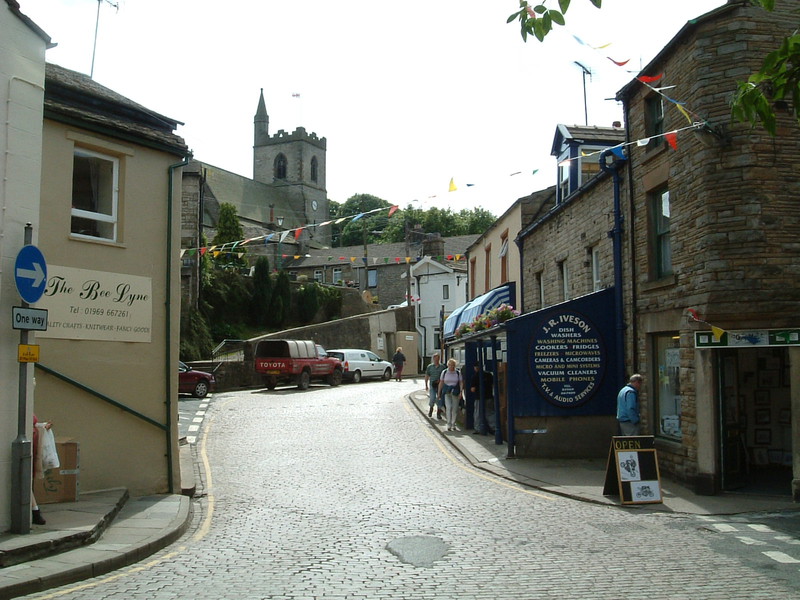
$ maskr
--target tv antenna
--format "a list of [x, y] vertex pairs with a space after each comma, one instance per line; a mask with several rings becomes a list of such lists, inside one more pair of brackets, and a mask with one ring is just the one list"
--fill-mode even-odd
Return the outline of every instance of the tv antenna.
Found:
[[99, 26], [100, 6], [104, 2], [113, 7], [118, 11], [119, 9], [119, 2], [115, 3], [110, 0], [97, 0], [98, 3], [96, 19], [96, 25], [94, 37], [93, 52], [91, 67], [90, 76], [93, 80], [94, 63], [95, 65], [96, 48], [98, 33]]
[[586, 76], [591, 77], [592, 73], [591, 70], [578, 61], [573, 62], [582, 69], [583, 85], [584, 108], [585, 116], [585, 125], [588, 126], [588, 108], [587, 104], [586, 83]]

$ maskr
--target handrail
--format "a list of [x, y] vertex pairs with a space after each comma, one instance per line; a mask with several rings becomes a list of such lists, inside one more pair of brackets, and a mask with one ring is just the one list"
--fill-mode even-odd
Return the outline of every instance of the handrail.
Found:
[[128, 406], [121, 403], [100, 392], [89, 387], [70, 377], [40, 363], [35, 363], [35, 367], [64, 381], [110, 404], [127, 412], [164, 431], [168, 429], [167, 425], [160, 423]]

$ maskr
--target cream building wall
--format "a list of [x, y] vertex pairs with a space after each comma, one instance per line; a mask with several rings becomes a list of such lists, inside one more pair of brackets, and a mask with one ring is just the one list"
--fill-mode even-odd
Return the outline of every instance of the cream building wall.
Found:
[[[5, 1], [0, 6], [0, 128], [0, 207], [0, 287], [0, 444], [0, 531], [6, 531], [10, 525], [11, 444], [17, 436], [19, 364], [16, 359], [19, 333], [12, 328], [11, 318], [12, 306], [20, 306], [20, 298], [15, 286], [13, 269], [16, 256], [23, 245], [25, 223], [33, 224], [34, 243], [37, 239], [39, 215], [39, 181], [41, 168], [42, 117], [44, 74], [44, 59], [46, 40], [12, 11]], [[31, 414], [32, 384], [29, 375], [27, 413]], [[32, 423], [27, 433], [30, 439]]]
[[[40, 244], [52, 272], [78, 273], [69, 269], [84, 269], [87, 275], [70, 283], [77, 287], [92, 276], [108, 282], [117, 276], [150, 283], [150, 296], [138, 303], [139, 314], [151, 315], [149, 338], [142, 341], [124, 341], [89, 339], [41, 339], [41, 364], [66, 376], [138, 412], [158, 424], [175, 426], [168, 439], [165, 431], [43, 371], [37, 370], [36, 404], [38, 417], [54, 422], [56, 436], [74, 438], [81, 446], [80, 486], [82, 492], [113, 487], [127, 487], [132, 495], [168, 492], [170, 467], [174, 487], [179, 485], [177, 430], [177, 388], [180, 291], [179, 275], [180, 167], [172, 172], [172, 205], [168, 203], [171, 166], [180, 161], [175, 155], [45, 119]], [[73, 156], [76, 145], [120, 158], [119, 240], [115, 243], [77, 238], [70, 234]], [[45, 306], [57, 302], [55, 295], [44, 299]], [[48, 295], [53, 289], [50, 277]], [[171, 452], [171, 465], [166, 457]]]

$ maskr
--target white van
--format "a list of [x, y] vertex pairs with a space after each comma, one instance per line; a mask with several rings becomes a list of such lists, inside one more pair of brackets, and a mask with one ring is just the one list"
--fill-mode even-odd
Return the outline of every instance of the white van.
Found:
[[352, 381], [356, 383], [360, 382], [364, 378], [382, 378], [385, 382], [392, 378], [393, 371], [393, 367], [391, 363], [382, 359], [377, 355], [370, 351], [362, 349], [329, 349], [327, 352], [328, 356], [337, 358], [342, 362], [343, 368], [343, 379]]

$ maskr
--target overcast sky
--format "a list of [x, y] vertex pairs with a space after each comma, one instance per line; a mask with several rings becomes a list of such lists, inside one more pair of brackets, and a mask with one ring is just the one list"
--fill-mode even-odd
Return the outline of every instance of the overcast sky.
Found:
[[[506, 24], [507, 17], [518, 8], [518, 0], [410, 0], [391, 2], [372, 0], [115, 0], [118, 7], [101, 0], [93, 79], [151, 109], [185, 123], [179, 130], [197, 159], [251, 178], [252, 172], [253, 120], [261, 87], [264, 91], [271, 133], [303, 127], [327, 139], [327, 187], [329, 198], [342, 203], [355, 193], [369, 193], [405, 207], [411, 201], [455, 209], [481, 206], [500, 216], [518, 197], [556, 183], [556, 163], [550, 152], [556, 124], [585, 124], [608, 126], [621, 118], [621, 108], [611, 99], [689, 20], [725, 3], [721, 0], [605, 0], [599, 11], [586, 0], [572, 0], [566, 24], [542, 44], [533, 39], [523, 44], [517, 24]], [[19, 0], [21, 7], [59, 45], [47, 53], [47, 61], [87, 74], [91, 73], [98, 0]], [[583, 71], [574, 61], [587, 67], [585, 109]], [[608, 60], [631, 60], [624, 68]], [[451, 177], [459, 191], [447, 192]]]

